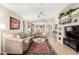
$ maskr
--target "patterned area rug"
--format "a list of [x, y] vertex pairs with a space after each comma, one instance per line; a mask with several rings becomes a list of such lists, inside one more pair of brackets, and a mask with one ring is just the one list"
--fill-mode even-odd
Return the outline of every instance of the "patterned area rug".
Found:
[[36, 42], [33, 42], [27, 53], [27, 55], [54, 55], [56, 54], [52, 51], [51, 50], [49, 46], [46, 41], [42, 42], [38, 42], [40, 43]]

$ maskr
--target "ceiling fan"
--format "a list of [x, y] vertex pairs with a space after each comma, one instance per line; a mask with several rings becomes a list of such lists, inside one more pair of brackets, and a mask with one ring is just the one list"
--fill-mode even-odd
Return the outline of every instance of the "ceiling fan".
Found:
[[39, 17], [43, 16], [47, 17], [47, 14], [46, 16], [42, 10], [38, 15], [37, 18], [41, 18]]
[[37, 16], [37, 18], [41, 18], [42, 16], [47, 17], [47, 16], [43, 11], [43, 6], [42, 8], [43, 4], [40, 3], [40, 10], [41, 10]]

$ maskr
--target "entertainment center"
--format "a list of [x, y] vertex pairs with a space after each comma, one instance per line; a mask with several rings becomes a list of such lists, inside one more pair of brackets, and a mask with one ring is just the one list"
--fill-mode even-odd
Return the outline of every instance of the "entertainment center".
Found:
[[63, 43], [71, 48], [72, 48], [77, 51], [75, 52], [78, 52], [79, 50], [79, 26], [77, 25], [75, 26], [66, 26], [65, 29], [65, 36], [67, 36], [63, 39]]

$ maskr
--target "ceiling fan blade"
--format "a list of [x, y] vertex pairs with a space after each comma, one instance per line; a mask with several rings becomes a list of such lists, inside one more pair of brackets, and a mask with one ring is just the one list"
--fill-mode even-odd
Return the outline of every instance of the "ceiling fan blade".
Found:
[[41, 14], [41, 11], [37, 17], [39, 18]]
[[46, 15], [41, 11], [37, 17], [38, 19], [41, 15], [47, 17], [47, 15]]
[[43, 16], [47, 17], [47, 15], [43, 14]]
[[41, 15], [36, 16], [39, 18], [40, 16]]

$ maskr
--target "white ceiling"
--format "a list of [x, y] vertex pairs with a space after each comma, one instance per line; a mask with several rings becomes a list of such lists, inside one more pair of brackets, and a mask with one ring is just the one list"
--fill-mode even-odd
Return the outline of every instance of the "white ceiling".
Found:
[[[22, 17], [26, 20], [34, 20], [45, 19], [43, 20], [53, 18], [55, 16], [62, 10], [67, 6], [70, 4], [67, 3], [8, 3], [4, 4], [1, 4], [6, 7], [15, 13]], [[42, 10], [44, 12], [42, 13], [46, 16], [41, 15], [40, 19], [39, 17], [38, 19], [37, 17]]]

